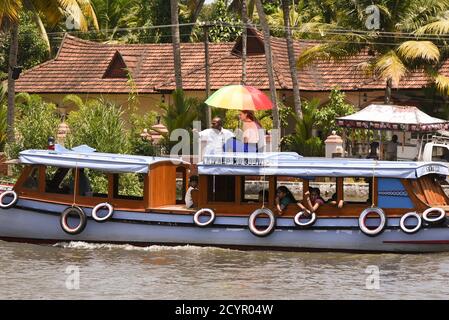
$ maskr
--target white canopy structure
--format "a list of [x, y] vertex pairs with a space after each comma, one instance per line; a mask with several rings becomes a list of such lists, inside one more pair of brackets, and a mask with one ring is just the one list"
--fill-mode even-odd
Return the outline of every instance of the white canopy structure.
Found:
[[337, 125], [343, 127], [367, 129], [380, 130], [390, 130], [424, 132], [428, 132], [440, 130], [445, 130], [449, 129], [449, 121], [432, 117], [413, 106], [381, 105], [373, 104], [366, 107], [358, 112], [351, 115], [337, 118]]
[[152, 164], [171, 161], [175, 164], [190, 164], [181, 159], [173, 158], [153, 157], [121, 154], [103, 153], [93, 152], [94, 149], [87, 146], [76, 147], [71, 150], [66, 149], [56, 144], [55, 150], [25, 150], [20, 152], [19, 157], [19, 163], [31, 165], [43, 165], [70, 168], [86, 168], [93, 169], [105, 172], [124, 173], [147, 173]]

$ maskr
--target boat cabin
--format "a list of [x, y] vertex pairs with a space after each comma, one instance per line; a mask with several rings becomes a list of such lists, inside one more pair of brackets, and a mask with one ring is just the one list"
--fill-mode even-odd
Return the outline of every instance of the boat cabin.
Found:
[[115, 208], [121, 210], [146, 211], [176, 204], [183, 207], [188, 172], [190, 164], [178, 159], [114, 154], [91, 152], [75, 152], [65, 149], [61, 151], [41, 150], [27, 150], [20, 153], [19, 163], [26, 165], [14, 187], [19, 197], [57, 203], [74, 204], [81, 206], [93, 207], [99, 203], [108, 202]]
[[[409, 162], [394, 162], [359, 159], [304, 158], [295, 153], [224, 153], [220, 155], [207, 155], [198, 166], [199, 181], [198, 188], [192, 194], [194, 208], [186, 208], [184, 200], [188, 185], [191, 164], [178, 159], [113, 154], [90, 152], [79, 152], [64, 149], [60, 150], [27, 150], [20, 153], [19, 163], [26, 165], [15, 186], [15, 192], [22, 198], [89, 207], [105, 202], [111, 204], [115, 209], [146, 212], [193, 214], [199, 209], [208, 208], [220, 215], [248, 216], [257, 209], [264, 207], [276, 212], [275, 197], [278, 186], [285, 186], [291, 191], [297, 201], [302, 201], [310, 187], [319, 189], [324, 202], [316, 212], [321, 217], [358, 217], [363, 210], [373, 206], [382, 208], [388, 216], [399, 216], [411, 211], [421, 211], [434, 206], [449, 210], [449, 200], [439, 181], [449, 175], [449, 169], [441, 163]], [[290, 204], [282, 215], [286, 217], [293, 217], [299, 210], [298, 205]], [[344, 202], [341, 208], [336, 205], [340, 200]]]
[[[199, 177], [199, 189], [198, 208], [212, 208], [216, 213], [246, 215], [263, 206], [275, 211], [275, 200], [277, 187], [286, 186], [292, 193], [297, 201], [303, 201], [309, 188], [318, 188], [324, 203], [316, 212], [320, 217], [359, 216], [364, 209], [372, 206], [382, 208], [388, 216], [400, 216], [407, 212], [425, 209], [436, 206], [449, 210], [449, 200], [440, 183], [449, 173], [448, 168], [440, 163], [378, 161], [365, 159], [323, 158], [304, 158], [295, 153], [276, 153], [254, 154], [243, 153], [237, 154], [208, 155], [198, 167]], [[289, 204], [282, 216], [292, 217], [300, 210], [297, 205]], [[343, 206], [338, 209], [339, 200], [343, 201]]]

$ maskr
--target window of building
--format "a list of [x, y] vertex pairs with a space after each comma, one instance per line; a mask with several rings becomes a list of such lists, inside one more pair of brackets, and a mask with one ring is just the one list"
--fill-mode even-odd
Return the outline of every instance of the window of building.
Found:
[[135, 200], [143, 200], [144, 184], [144, 174], [126, 173], [120, 174], [114, 174], [114, 198], [118, 199]]
[[256, 176], [241, 176], [241, 201], [251, 203], [263, 203], [261, 202], [267, 203], [269, 198], [268, 199], [269, 193], [269, 182], [268, 177]]
[[235, 202], [235, 176], [217, 175], [213, 176], [208, 176], [208, 202]]

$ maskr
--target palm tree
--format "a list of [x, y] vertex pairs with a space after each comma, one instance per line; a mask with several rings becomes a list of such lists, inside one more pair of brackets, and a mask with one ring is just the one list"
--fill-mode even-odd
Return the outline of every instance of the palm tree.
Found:
[[[261, 0], [256, 0], [255, 3], [259, 17], [260, 22], [263, 30], [264, 38], [264, 46], [268, 76], [272, 103], [273, 103], [273, 128], [277, 130], [278, 134], [280, 131], [279, 113], [277, 101], [276, 87], [274, 77], [272, 56], [271, 47], [270, 36], [270, 32], [262, 5]], [[275, 150], [279, 146], [274, 146]]]
[[0, 31], [11, 33], [11, 41], [9, 57], [8, 88], [8, 142], [14, 141], [14, 107], [15, 85], [15, 79], [17, 75], [14, 69], [17, 64], [18, 42], [18, 34], [20, 18], [20, 13], [25, 10], [33, 13], [34, 19], [43, 34], [46, 32], [41, 19], [41, 14], [50, 26], [55, 25], [65, 14], [70, 14], [82, 30], [87, 30], [88, 21], [86, 19], [87, 16], [98, 30], [98, 26], [96, 19], [90, 0], [5, 0], [0, 9]]
[[246, 65], [247, 61], [247, 28], [248, 22], [247, 9], [247, 5], [246, 0], [242, 0], [242, 9], [241, 13], [243, 25], [242, 36], [241, 35], [242, 43], [242, 82], [241, 80], [242, 85], [245, 85], [247, 76], [247, 69]]
[[182, 90], [182, 84], [181, 63], [180, 39], [179, 28], [179, 21], [178, 23], [179, 18], [178, 5], [177, 0], [170, 0], [171, 12], [172, 36], [173, 49], [174, 61], [175, 76], [176, 88], [178, 90]]
[[[365, 64], [366, 70], [386, 80], [386, 94], [385, 99], [388, 103], [390, 99], [389, 94], [393, 85], [397, 85], [407, 72], [418, 67], [423, 67], [427, 70], [434, 70], [430, 73], [438, 85], [438, 80], [445, 81], [435, 71], [440, 61], [441, 53], [437, 45], [437, 39], [430, 41], [428, 37], [424, 40], [420, 36], [420, 32], [431, 30], [435, 26], [430, 23], [449, 10], [449, 0], [385, 0], [379, 1], [376, 5], [380, 13], [380, 30], [366, 30], [366, 22], [367, 16], [364, 9], [373, 4], [371, 0], [365, 0], [354, 2], [339, 0], [332, 0], [338, 12], [330, 23], [319, 25], [313, 32], [318, 33], [326, 29], [331, 33], [326, 36], [326, 43], [306, 49], [298, 58], [298, 67], [302, 67], [317, 59], [338, 59], [367, 50], [372, 53], [372, 58]], [[341, 32], [341, 29], [356, 30]]]
[[296, 66], [296, 60], [294, 51], [292, 35], [292, 31], [290, 25], [290, 0], [282, 0], [282, 5], [284, 20], [284, 24], [286, 31], [286, 35], [287, 49], [290, 69], [292, 81], [294, 101], [294, 105], [295, 111], [298, 117], [302, 118], [301, 102], [300, 97], [299, 84]]

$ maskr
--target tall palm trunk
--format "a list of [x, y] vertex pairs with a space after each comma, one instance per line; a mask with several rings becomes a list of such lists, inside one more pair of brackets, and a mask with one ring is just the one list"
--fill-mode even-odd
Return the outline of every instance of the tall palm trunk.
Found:
[[177, 91], [182, 89], [181, 61], [180, 39], [179, 28], [178, 9], [178, 5], [177, 0], [170, 0], [171, 10], [172, 37], [174, 60], [175, 77], [176, 87]]
[[284, 23], [286, 30], [286, 37], [288, 57], [293, 89], [294, 105], [295, 111], [297, 116], [301, 119], [302, 117], [302, 112], [300, 96], [298, 76], [296, 66], [296, 59], [293, 45], [292, 34], [290, 23], [289, 15], [290, 11], [290, 0], [282, 0], [282, 6], [284, 19]]
[[391, 97], [392, 79], [390, 78], [388, 78], [386, 82], [385, 94], [384, 103], [386, 104], [390, 104], [391, 102]]
[[13, 68], [17, 65], [18, 45], [18, 32], [19, 28], [18, 24], [12, 24], [11, 30], [10, 35], [11, 33], [10, 46], [9, 59], [8, 82], [8, 96], [7, 119], [7, 138], [9, 143], [14, 142], [15, 138], [14, 133], [14, 122], [15, 100], [15, 81], [13, 78]]
[[[261, 1], [262, 0], [256, 0], [255, 2], [261, 25], [263, 30], [264, 38], [264, 46], [266, 61], [268, 77], [269, 77], [269, 83], [271, 98], [273, 105], [272, 113], [273, 115], [273, 128], [277, 130], [278, 134], [280, 132], [279, 113], [277, 101], [276, 88], [275, 84], [273, 68], [271, 47], [270, 38], [270, 32], [266, 18]], [[278, 146], [274, 146], [277, 151]]]
[[246, 67], [247, 61], [247, 25], [248, 21], [247, 14], [247, 9], [246, 0], [242, 0], [242, 17], [243, 27], [241, 39], [242, 39], [242, 85], [246, 85], [247, 71], [247, 65]]

